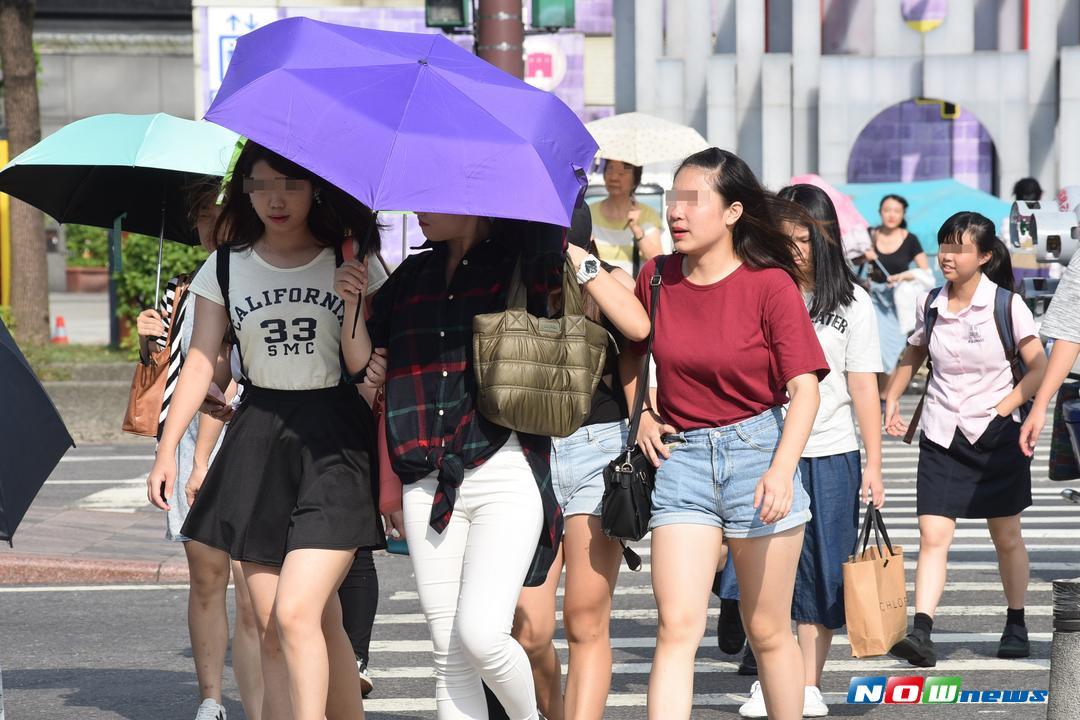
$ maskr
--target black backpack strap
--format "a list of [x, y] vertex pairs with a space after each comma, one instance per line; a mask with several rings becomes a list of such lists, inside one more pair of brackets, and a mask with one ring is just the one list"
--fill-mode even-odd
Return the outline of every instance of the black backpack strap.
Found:
[[[1014, 292], [1007, 288], [998, 286], [995, 293], [994, 312], [994, 321], [1006, 358], [1009, 363], [1014, 387], [1020, 384], [1027, 372], [1027, 368], [1020, 355], [1013, 325], [1012, 308]], [[1025, 420], [1032, 404], [1030, 400], [1022, 405], [1020, 409], [1021, 419]]]
[[228, 245], [219, 247], [216, 256], [216, 275], [223, 301], [225, 311], [228, 321], [228, 340], [235, 350], [240, 361], [241, 371], [241, 383], [245, 385], [250, 384], [241, 350], [240, 343], [231, 313], [231, 304], [229, 296], [230, 288], [230, 263], [232, 251]]
[[932, 372], [932, 363], [929, 353], [930, 339], [938, 317], [937, 309], [932, 306], [944, 287], [938, 287], [930, 290], [924, 304], [924, 331], [925, 345], [927, 349], [927, 356], [926, 363], [928, 372], [926, 386], [919, 402], [916, 407], [903, 440], [906, 444], [911, 444], [918, 427], [923, 410]]

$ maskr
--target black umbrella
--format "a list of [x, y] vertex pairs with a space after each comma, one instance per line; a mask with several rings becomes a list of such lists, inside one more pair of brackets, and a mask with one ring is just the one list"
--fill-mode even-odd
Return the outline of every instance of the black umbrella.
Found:
[[11, 543], [14, 532], [42, 486], [62, 457], [74, 442], [55, 407], [4, 324], [0, 321], [0, 437], [0, 539]]

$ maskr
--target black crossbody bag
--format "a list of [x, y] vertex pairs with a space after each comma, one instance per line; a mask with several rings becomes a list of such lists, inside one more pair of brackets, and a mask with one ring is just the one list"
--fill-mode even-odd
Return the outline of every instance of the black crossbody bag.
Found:
[[[651, 494], [654, 487], [656, 468], [636, 443], [645, 398], [649, 388], [649, 374], [663, 267], [666, 257], [657, 257], [654, 273], [650, 280], [652, 327], [648, 338], [645, 359], [639, 378], [626, 447], [603, 471], [605, 488], [602, 501], [601, 518], [602, 530], [611, 538], [622, 540], [639, 540], [647, 533], [651, 516]], [[624, 545], [624, 555], [631, 570], [640, 568], [640, 558]]]

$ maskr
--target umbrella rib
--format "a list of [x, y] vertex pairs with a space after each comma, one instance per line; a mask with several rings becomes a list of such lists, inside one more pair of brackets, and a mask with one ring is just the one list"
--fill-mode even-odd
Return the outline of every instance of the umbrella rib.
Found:
[[[410, 91], [409, 96], [402, 111], [397, 128], [393, 135], [393, 139], [384, 161], [384, 166], [379, 176], [379, 183], [372, 199], [372, 206], [370, 210], [377, 211], [383, 208], [374, 207], [376, 201], [382, 194], [383, 181], [385, 177], [392, 158], [396, 149], [397, 143], [401, 130], [401, 125], [408, 113], [409, 109], [416, 94], [417, 87], [424, 68], [431, 68], [425, 63], [418, 62], [422, 69], [416, 73], [413, 85]], [[428, 49], [428, 56], [434, 45], [434, 39]], [[433, 35], [433, 38], [438, 37]]]

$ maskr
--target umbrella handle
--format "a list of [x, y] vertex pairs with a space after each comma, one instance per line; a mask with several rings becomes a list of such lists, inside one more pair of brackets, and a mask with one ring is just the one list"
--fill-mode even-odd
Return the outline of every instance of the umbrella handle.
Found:
[[[367, 230], [362, 248], [368, 248], [373, 233], [377, 227], [378, 222], [377, 217], [379, 212], [373, 211], [372, 218]], [[360, 309], [363, 303], [363, 297], [361, 297], [356, 309], [354, 319], [352, 334], [352, 338], [355, 338], [357, 325], [360, 319]]]

